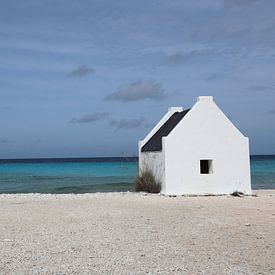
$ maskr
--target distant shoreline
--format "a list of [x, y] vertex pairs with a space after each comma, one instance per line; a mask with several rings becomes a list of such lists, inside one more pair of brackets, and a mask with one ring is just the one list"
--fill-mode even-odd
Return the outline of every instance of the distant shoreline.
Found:
[[[55, 163], [76, 162], [137, 162], [138, 160], [138, 156], [134, 156], [126, 157], [128, 156], [124, 157], [71, 157], [65, 158], [67, 157], [57, 158], [26, 158], [4, 159], [0, 159], [0, 164], [3, 163]], [[275, 154], [265, 155], [266, 154], [262, 154], [258, 155], [250, 155], [250, 159], [256, 160], [259, 159], [271, 159], [275, 158]]]
[[36, 162], [43, 163], [55, 163], [74, 162], [136, 162], [138, 161], [138, 157], [95, 157], [87, 158], [89, 157], [79, 158], [75, 158], [71, 157], [73, 158], [28, 158], [8, 159], [0, 159], [0, 164], [3, 163], [38, 163]]

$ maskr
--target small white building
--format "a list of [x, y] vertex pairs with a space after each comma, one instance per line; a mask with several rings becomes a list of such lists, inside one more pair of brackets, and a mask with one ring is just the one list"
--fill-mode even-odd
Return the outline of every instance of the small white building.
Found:
[[184, 110], [180, 107], [171, 107], [160, 121], [142, 141], [139, 141], [139, 170], [149, 169], [162, 184], [161, 193], [168, 195], [197, 194], [203, 195], [208, 194], [229, 194], [235, 191], [251, 194], [250, 166], [249, 149], [249, 139], [242, 134], [230, 121], [219, 108], [215, 103], [212, 96], [199, 96], [194, 106], [190, 109]]

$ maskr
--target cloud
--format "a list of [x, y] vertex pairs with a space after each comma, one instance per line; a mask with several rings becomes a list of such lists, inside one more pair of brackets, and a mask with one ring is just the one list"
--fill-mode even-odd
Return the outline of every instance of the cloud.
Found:
[[0, 139], [0, 143], [8, 143], [8, 140], [4, 139]]
[[269, 114], [275, 115], [275, 109], [274, 109], [267, 111], [268, 115]]
[[203, 79], [206, 81], [214, 81], [223, 77], [227, 75], [223, 73], [214, 73], [212, 74], [211, 74], [205, 78]]
[[254, 92], [262, 92], [272, 90], [272, 87], [263, 85], [254, 85], [256, 86], [252, 86], [248, 89]]
[[184, 61], [184, 56], [181, 52], [177, 52], [177, 53], [172, 54], [168, 56], [167, 57], [165, 61], [165, 64], [170, 65], [178, 65], [183, 63]]
[[213, 56], [213, 54], [218, 54], [214, 52], [214, 49], [205, 49], [203, 50], [194, 50], [184, 54], [180, 52], [177, 52], [167, 56], [164, 62], [164, 65], [175, 65], [188, 64], [193, 62], [196, 61], [196, 60], [201, 62], [202, 58], [208, 58]]
[[224, 0], [224, 7], [227, 8], [248, 8], [252, 5], [258, 2], [258, 3], [262, 1], [260, 0]]
[[164, 89], [163, 89], [161, 84], [153, 81], [144, 81], [142, 82], [137, 82], [119, 87], [117, 91], [113, 93], [108, 95], [105, 99], [106, 100], [114, 100], [124, 102], [143, 100], [145, 99], [158, 100], [165, 98], [165, 94]]
[[88, 67], [84, 65], [82, 65], [78, 67], [72, 71], [67, 75], [67, 77], [76, 78], [78, 78], [86, 76], [90, 74], [94, 74], [95, 73], [95, 69], [93, 68]]
[[141, 118], [131, 119], [113, 120], [112, 119], [109, 123], [109, 125], [117, 129], [130, 129], [137, 128], [144, 124], [144, 122], [147, 120], [143, 117], [139, 117]]
[[88, 115], [83, 116], [79, 118], [74, 118], [69, 122], [72, 123], [90, 123], [103, 120], [109, 117], [109, 113], [103, 112], [101, 113], [95, 113]]
[[4, 110], [11, 109], [11, 106], [7, 106], [3, 105], [1, 107], [0, 105], [0, 109]]

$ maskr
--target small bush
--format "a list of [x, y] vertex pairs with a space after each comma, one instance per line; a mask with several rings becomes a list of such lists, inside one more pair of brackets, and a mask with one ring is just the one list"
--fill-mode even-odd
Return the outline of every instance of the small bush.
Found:
[[160, 193], [161, 189], [161, 183], [158, 181], [156, 179], [152, 171], [148, 169], [144, 169], [146, 170], [141, 171], [139, 175], [136, 178], [134, 183], [134, 187], [136, 192], [140, 192], [141, 191], [151, 193]]
[[244, 195], [244, 193], [239, 191], [233, 191], [235, 192], [231, 193], [231, 196], [239, 197], [243, 197]]

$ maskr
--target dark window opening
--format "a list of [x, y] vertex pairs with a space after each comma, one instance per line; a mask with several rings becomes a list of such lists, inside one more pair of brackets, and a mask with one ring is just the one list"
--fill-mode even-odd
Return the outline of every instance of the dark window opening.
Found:
[[203, 174], [208, 174], [213, 173], [213, 161], [211, 160], [200, 160], [200, 173]]

